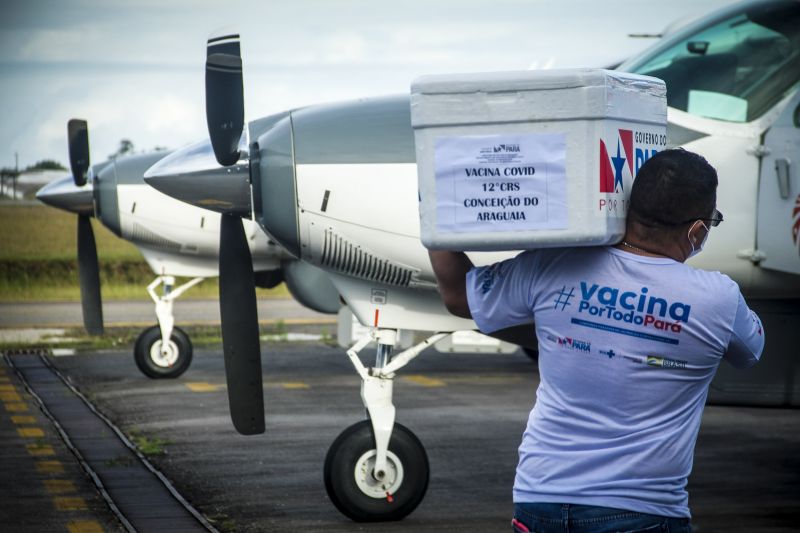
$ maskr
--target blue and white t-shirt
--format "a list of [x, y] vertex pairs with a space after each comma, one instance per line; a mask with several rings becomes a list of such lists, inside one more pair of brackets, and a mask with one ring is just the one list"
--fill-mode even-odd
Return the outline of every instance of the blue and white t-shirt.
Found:
[[572, 503], [610, 507], [666, 516], [689, 517], [688, 495], [685, 489], [708, 387], [723, 357], [737, 367], [751, 366], [759, 359], [765, 339], [759, 318], [747, 307], [736, 283], [722, 273], [699, 270], [667, 258], [646, 257], [613, 248], [593, 247], [530, 251], [500, 263], [471, 270], [467, 278], [467, 294], [472, 317], [484, 334], [534, 321], [539, 344], [540, 386], [519, 451], [520, 458], [514, 486], [514, 502]]

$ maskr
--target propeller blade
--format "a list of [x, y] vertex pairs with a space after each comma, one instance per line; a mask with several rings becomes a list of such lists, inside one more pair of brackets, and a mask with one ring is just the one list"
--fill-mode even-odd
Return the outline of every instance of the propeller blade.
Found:
[[76, 119], [71, 119], [68, 123], [68, 140], [70, 163], [71, 170], [74, 178], [75, 185], [80, 187], [86, 183], [90, 160], [89, 155], [88, 132], [88, 126], [86, 120]]
[[223, 347], [229, 402], [232, 422], [239, 433], [246, 435], [263, 433], [265, 429], [262, 372], [257, 310], [252, 259], [241, 218], [224, 213], [221, 217], [220, 232], [219, 281]]
[[77, 233], [78, 245], [78, 266], [81, 294], [81, 298], [84, 326], [88, 333], [92, 335], [101, 335], [104, 331], [98, 260], [95, 239], [89, 215], [79, 214], [78, 219]]
[[239, 159], [238, 147], [244, 125], [244, 110], [242, 64], [238, 34], [209, 38], [207, 49], [206, 72], [206, 116], [210, 139], [217, 161], [224, 166], [234, 165]]

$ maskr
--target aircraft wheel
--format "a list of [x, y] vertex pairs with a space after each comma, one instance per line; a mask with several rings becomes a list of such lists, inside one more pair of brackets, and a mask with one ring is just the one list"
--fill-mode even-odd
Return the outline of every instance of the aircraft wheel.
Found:
[[190, 365], [193, 353], [193, 347], [187, 334], [178, 327], [174, 327], [166, 352], [162, 353], [162, 338], [159, 326], [153, 326], [144, 330], [137, 339], [134, 349], [134, 358], [139, 369], [147, 376], [153, 378], [176, 378], [185, 372]]
[[429, 465], [427, 455], [422, 444], [410, 430], [399, 424], [394, 425], [387, 455], [387, 470], [383, 481], [377, 480], [373, 474], [376, 452], [371, 422], [367, 420], [355, 424], [344, 430], [331, 445], [326, 456], [324, 471], [325, 486], [329, 497], [340, 512], [357, 522], [398, 521], [412, 512], [421, 502], [427, 489], [429, 478]]

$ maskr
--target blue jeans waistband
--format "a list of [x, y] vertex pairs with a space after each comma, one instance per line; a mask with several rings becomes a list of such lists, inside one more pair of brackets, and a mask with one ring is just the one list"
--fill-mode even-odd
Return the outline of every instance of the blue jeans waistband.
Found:
[[546, 533], [557, 532], [566, 533], [645, 532], [691, 533], [691, 526], [689, 518], [678, 518], [646, 514], [634, 511], [595, 506], [559, 503], [516, 503], [514, 517], [517, 523], [513, 531], [526, 533], [526, 529], [531, 532]]

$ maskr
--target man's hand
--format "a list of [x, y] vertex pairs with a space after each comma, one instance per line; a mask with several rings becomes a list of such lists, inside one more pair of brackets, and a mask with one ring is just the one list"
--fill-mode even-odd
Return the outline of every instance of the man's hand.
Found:
[[464, 318], [471, 318], [466, 292], [466, 276], [473, 265], [464, 252], [438, 251], [429, 250], [429, 256], [438, 283], [439, 291], [448, 310], [451, 314]]

